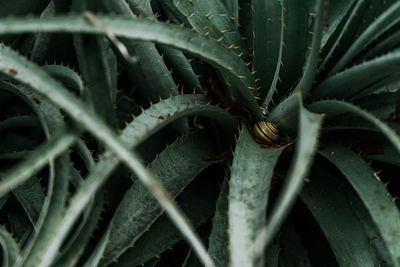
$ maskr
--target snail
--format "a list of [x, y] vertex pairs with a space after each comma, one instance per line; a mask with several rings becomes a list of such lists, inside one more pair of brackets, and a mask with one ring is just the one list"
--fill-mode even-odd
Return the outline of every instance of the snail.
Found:
[[263, 121], [260, 121], [255, 124], [254, 123], [253, 130], [254, 136], [259, 140], [264, 142], [268, 144], [272, 144], [276, 143], [279, 139], [279, 133], [278, 129], [276, 125], [272, 123]]

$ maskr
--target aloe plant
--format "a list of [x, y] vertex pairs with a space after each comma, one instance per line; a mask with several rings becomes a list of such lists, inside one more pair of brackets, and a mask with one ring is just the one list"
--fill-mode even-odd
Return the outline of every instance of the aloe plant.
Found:
[[400, 266], [400, 215], [397, 201], [400, 143], [399, 130], [400, 106], [400, 2], [393, 0], [262, 0], [96, 0], [4, 1], [0, 13], [0, 136], [0, 206], [2, 261], [4, 266], [269, 266]]

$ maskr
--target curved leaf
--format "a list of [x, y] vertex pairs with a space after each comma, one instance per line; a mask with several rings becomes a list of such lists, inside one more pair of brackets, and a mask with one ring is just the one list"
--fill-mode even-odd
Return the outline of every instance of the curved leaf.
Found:
[[52, 138], [47, 142], [38, 147], [34, 152], [30, 154], [28, 159], [14, 167], [5, 174], [2, 177], [0, 184], [0, 196], [3, 196], [11, 190], [31, 177], [38, 171], [48, 164], [50, 160], [54, 159], [57, 156], [66, 150], [71, 145], [76, 141], [76, 133], [71, 132], [67, 131], [64, 131], [58, 135], [57, 135]]
[[238, 27], [239, 8], [239, 1], [237, 0], [223, 0], [224, 3], [226, 8], [229, 13], [230, 17], [235, 20], [235, 26]]
[[84, 90], [84, 87], [83, 82], [81, 78], [75, 71], [68, 67], [60, 65], [52, 64], [54, 65], [45, 65], [41, 67], [46, 70], [50, 75], [56, 79], [61, 81], [64, 85], [73, 89], [77, 92], [77, 93], [82, 94]]
[[332, 68], [331, 73], [336, 73], [342, 69], [364, 48], [374, 40], [374, 36], [380, 33], [394, 18], [398, 17], [400, 10], [400, 2], [396, 2], [392, 5], [373, 22], [355, 41], [348, 49], [344, 55], [340, 59], [336, 65]]
[[307, 183], [301, 193], [300, 196], [314, 216], [325, 235], [333, 251], [340, 266], [375, 266], [379, 265], [378, 260], [368, 237], [365, 233], [363, 228], [358, 218], [354, 214], [350, 205], [348, 202], [344, 193], [340, 188], [340, 182], [331, 174], [321, 170], [312, 174], [310, 178], [310, 183]]
[[[162, 101], [145, 110], [142, 114], [133, 120], [124, 130], [121, 136], [122, 140], [127, 143], [129, 148], [133, 148], [157, 131], [165, 126], [177, 118], [184, 116], [188, 116], [197, 114], [207, 116], [218, 121], [228, 136], [236, 129], [237, 125], [236, 119], [226, 110], [213, 106], [207, 104], [208, 98], [203, 95], [184, 95], [173, 97]], [[92, 168], [90, 173], [73, 198], [66, 213], [70, 221], [66, 222], [62, 227], [63, 231], [58, 234], [55, 238], [61, 238], [69, 229], [76, 218], [85, 207], [91, 198], [104, 183], [106, 179], [118, 164], [119, 162], [117, 157], [111, 153], [104, 153], [100, 158], [100, 162]]]
[[[147, 232], [142, 235], [135, 243], [134, 246], [127, 250], [118, 259], [118, 263], [111, 266], [127, 266], [125, 267], [140, 265], [154, 257], [156, 257], [170, 248], [184, 238], [180, 232], [176, 229], [173, 226], [169, 219], [163, 214], [151, 225]], [[185, 213], [196, 228], [205, 222], [212, 214], [215, 208], [215, 203], [216, 187], [204, 179], [198, 179], [189, 184], [188, 187], [178, 196], [182, 201], [180, 204], [181, 210]]]
[[385, 119], [390, 118], [391, 114], [396, 111], [396, 107], [400, 100], [400, 92], [389, 92], [387, 93], [373, 94], [358, 98], [353, 101], [354, 104], [364, 109], [381, 119]]
[[367, 52], [363, 55], [362, 59], [366, 59], [369, 60], [381, 54], [386, 53], [395, 48], [400, 44], [400, 30], [395, 31], [397, 32], [391, 34], [387, 37], [378, 43]]
[[273, 171], [279, 156], [285, 147], [275, 148], [263, 148], [253, 140], [253, 138], [245, 127], [240, 132], [236, 147], [232, 165], [229, 192], [229, 230], [230, 264], [233, 266], [263, 266], [263, 259], [257, 258], [250, 254], [248, 249], [252, 244], [265, 223], [266, 211], [269, 189], [271, 184]]
[[18, 115], [20, 116], [16, 116], [0, 121], [0, 132], [6, 129], [20, 127], [30, 127], [35, 128], [39, 126], [40, 125], [38, 120], [36, 116], [26, 115]]
[[302, 74], [305, 61], [308, 44], [308, 23], [311, 13], [309, 9], [309, 1], [298, 1], [284, 0], [284, 23], [282, 57], [280, 64], [279, 79], [278, 77], [277, 89], [274, 93], [273, 100], [276, 103], [280, 103], [296, 85], [300, 79]]
[[318, 139], [319, 133], [322, 123], [322, 115], [311, 113], [301, 105], [301, 96], [297, 94], [292, 95], [298, 98], [300, 103], [299, 107], [300, 111], [299, 113], [298, 138], [296, 142], [295, 154], [288, 172], [285, 183], [272, 209], [270, 214], [267, 218], [267, 223], [260, 232], [257, 238], [251, 248], [251, 251], [257, 255], [262, 255], [265, 248], [273, 238], [288, 214], [296, 198], [297, 194], [301, 189], [314, 157], [315, 151], [318, 145]]
[[391, 128], [374, 116], [358, 107], [346, 102], [333, 100], [328, 100], [324, 101], [321, 101], [313, 103], [308, 106], [309, 109], [315, 112], [323, 113], [328, 115], [328, 117], [332, 117], [346, 113], [352, 113], [361, 117], [365, 119], [371, 123], [384, 134], [397, 150], [400, 152], [400, 138]]
[[13, 266], [16, 260], [20, 253], [20, 250], [16, 242], [13, 238], [11, 234], [3, 227], [0, 227], [0, 242], [2, 250], [2, 264], [6, 267]]
[[167, 64], [171, 67], [172, 72], [176, 74], [183, 83], [183, 84], [187, 89], [198, 92], [202, 92], [203, 90], [198, 78], [192, 68], [189, 61], [181, 51], [170, 47], [165, 45], [159, 45], [163, 55], [163, 58]]
[[[213, 144], [210, 144], [210, 134], [206, 131], [197, 131], [182, 138], [170, 145], [149, 165], [149, 169], [154, 173], [156, 179], [160, 180], [163, 186], [174, 199], [202, 170], [216, 162], [209, 160], [204, 160], [204, 158], [210, 157], [216, 154]], [[109, 242], [104, 251], [104, 259], [101, 261], [103, 266], [108, 264], [115, 260], [130, 247], [135, 244], [135, 242], [162, 213], [162, 209], [158, 204], [156, 200], [143, 184], [139, 183], [134, 183], [128, 191], [126, 192], [114, 214], [109, 226], [111, 229], [108, 238]]]
[[69, 162], [69, 153], [63, 153], [55, 161], [55, 177], [48, 186], [52, 189], [47, 198], [48, 203], [48, 208], [47, 213], [41, 224], [40, 232], [34, 238], [29, 247], [21, 258], [18, 259], [16, 264], [17, 266], [30, 267], [40, 266], [41, 262], [51, 262], [45, 252], [48, 246], [48, 241], [52, 235], [54, 235], [58, 230], [58, 220], [60, 220], [65, 210], [64, 208], [68, 192], [69, 170], [70, 169]]
[[[318, 99], [331, 97], [340, 98], [349, 98], [368, 93], [398, 79], [397, 75], [400, 73], [400, 50], [396, 50], [395, 52], [386, 54], [386, 55], [380, 57], [345, 70], [328, 78], [322, 82], [311, 91], [311, 95], [312, 99]], [[385, 84], [380, 83], [380, 81], [385, 81]], [[384, 78], [390, 78], [387, 80]]]
[[271, 113], [268, 117], [268, 120], [277, 125], [280, 130], [281, 131], [290, 135], [295, 135], [298, 128], [299, 109], [299, 105], [301, 105], [301, 99], [299, 99], [298, 92], [290, 96], [284, 100], [272, 109]]
[[228, 178], [230, 173], [227, 169], [225, 175], [221, 188], [218, 199], [216, 204], [215, 213], [213, 220], [211, 232], [209, 239], [208, 251], [210, 255], [214, 260], [217, 266], [228, 266], [229, 262], [229, 237], [228, 233], [229, 225], [228, 216], [229, 202], [229, 183]]
[[245, 48], [245, 44], [238, 30], [237, 25], [235, 18], [230, 16], [228, 11], [225, 6], [221, 0], [210, 1], [196, 0], [192, 0], [193, 5], [201, 12], [203, 16], [206, 16], [209, 21], [222, 33], [224, 37], [225, 43], [229, 46], [233, 45], [236, 52], [238, 54], [246, 61], [248, 58], [248, 53]]
[[327, 16], [325, 19], [326, 22], [324, 34], [322, 38], [322, 45], [325, 50], [325, 45], [329, 39], [333, 37], [335, 33], [341, 29], [340, 24], [346, 19], [346, 15], [350, 12], [352, 6], [356, 0], [337, 0], [335, 1], [328, 1], [326, 9]]
[[93, 200], [93, 203], [89, 211], [85, 211], [84, 220], [80, 223], [82, 224], [82, 228], [75, 230], [76, 238], [71, 243], [69, 247], [56, 262], [54, 266], [64, 267], [73, 266], [77, 266], [78, 261], [80, 256], [84, 253], [84, 250], [96, 227], [103, 208], [103, 192], [99, 192]]
[[[178, 89], [171, 75], [157, 49], [154, 43], [146, 42], [139, 42], [135, 40], [124, 40], [123, 42], [126, 46], [127, 51], [131, 57], [135, 59], [129, 62], [124, 61], [126, 69], [137, 85], [142, 95], [149, 99], [153, 102], [157, 102], [161, 96], [161, 98], [167, 98], [171, 95], [178, 95]], [[100, 2], [108, 12], [112, 12], [134, 20], [135, 16], [131, 10], [130, 7], [135, 11], [144, 15], [147, 19], [152, 13], [151, 6], [145, 2], [141, 3], [138, 1], [131, 1], [128, 3], [122, 0], [116, 0], [112, 1], [104, 0]], [[173, 123], [178, 132], [184, 133], [188, 131], [188, 125], [185, 117]], [[97, 4], [98, 1], [92, 2]]]
[[317, 73], [318, 62], [319, 58], [321, 45], [323, 26], [323, 22], [324, 4], [322, 0], [317, 0], [315, 8], [316, 16], [314, 23], [313, 31], [312, 35], [313, 35], [310, 52], [307, 59], [300, 82], [299, 81], [298, 88], [302, 91], [303, 99], [305, 99], [308, 95], [314, 82], [315, 77]]
[[392, 257], [392, 264], [395, 266], [400, 266], [400, 244], [398, 241], [400, 237], [400, 232], [398, 227], [400, 224], [400, 212], [393, 201], [391, 196], [382, 182], [378, 180], [376, 175], [373, 169], [356, 154], [346, 148], [336, 145], [329, 145], [319, 153], [330, 161], [340, 170], [356, 191], [369, 212], [379, 231]]
[[13, 193], [20, 203], [24, 209], [35, 230], [37, 230], [35, 225], [40, 215], [41, 211], [45, 198], [42, 186], [40, 184], [39, 180], [35, 177], [31, 177], [26, 181], [22, 184], [12, 190]]
[[[69, 92], [64, 87], [35, 65], [21, 57], [15, 52], [1, 44], [0, 49], [0, 72], [6, 75], [12, 75], [14, 79], [30, 86], [37, 92], [45, 96], [65, 110], [65, 112], [87, 129], [98, 139], [102, 141], [116, 153], [123, 162], [127, 164], [138, 176], [138, 177], [151, 191], [155, 195], [172, 219], [193, 245], [195, 250], [203, 261], [208, 266], [214, 266], [212, 261], [199, 240], [197, 236], [193, 233], [192, 228], [185, 220], [168, 195], [154, 178], [152, 174], [141, 163], [137, 154], [127, 149], [125, 145], [111, 129], [97, 116], [91, 111], [86, 108], [84, 103]], [[47, 260], [40, 263], [50, 265], [67, 233], [70, 226], [76, 219], [77, 215], [71, 217], [68, 213], [64, 216], [64, 220], [59, 225], [59, 230], [56, 235], [51, 236], [46, 244], [46, 249], [42, 249], [41, 259]], [[70, 205], [70, 209], [74, 212], [80, 209], [81, 204], [77, 202], [77, 206]]]
[[346, 50], [353, 40], [357, 30], [370, 3], [370, 0], [358, 0], [354, 3], [354, 7], [347, 11], [349, 14], [344, 17], [343, 25], [336, 34], [331, 37], [332, 41], [329, 40], [330, 45], [329, 49], [324, 48], [324, 55], [323, 60], [319, 68], [320, 72], [324, 75], [326, 75], [332, 67], [343, 54]]
[[[34, 38], [34, 43], [32, 48], [32, 52], [30, 57], [30, 61], [31, 60], [38, 63], [44, 61], [49, 48], [49, 44], [52, 37], [53, 36], [49, 33], [38, 33]], [[49, 3], [41, 15], [41, 18], [54, 16], [55, 14], [55, 6], [53, 1], [50, 1]]]
[[253, 17], [253, 59], [254, 57], [253, 67], [255, 71], [255, 75], [259, 89], [257, 93], [262, 100], [268, 95], [268, 98], [264, 100], [263, 107], [268, 107], [269, 102], [272, 98], [272, 94], [275, 90], [281, 64], [281, 60], [283, 43], [283, 5], [282, 0], [269, 0], [267, 1], [261, 0], [252, 1]]
[[[261, 120], [261, 115], [256, 100], [248, 88], [254, 88], [255, 83], [253, 78], [245, 63], [234, 53], [230, 49], [211, 39], [193, 32], [188, 29], [173, 25], [146, 20], [122, 17], [107, 17], [97, 16], [98, 20], [102, 22], [108, 30], [121, 37], [130, 38], [145, 41], [153, 41], [184, 50], [206, 61], [217, 68], [224, 70], [235, 83], [235, 87], [239, 90], [239, 94], [243, 97], [244, 103], [250, 110], [254, 119]], [[32, 19], [28, 21], [26, 19], [0, 20], [0, 34], [5, 34], [42, 31], [45, 32], [65, 32], [84, 33], [101, 34], [102, 31], [86, 21], [82, 16], [70, 16], [68, 17], [59, 17], [40, 20], [38, 19]]]

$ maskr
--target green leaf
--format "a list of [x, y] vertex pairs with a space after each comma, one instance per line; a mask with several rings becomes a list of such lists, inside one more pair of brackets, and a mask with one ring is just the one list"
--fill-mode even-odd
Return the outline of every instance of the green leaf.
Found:
[[216, 205], [215, 214], [213, 220], [211, 232], [209, 239], [208, 251], [210, 255], [214, 260], [217, 266], [228, 266], [229, 262], [229, 236], [228, 232], [229, 226], [228, 214], [229, 204], [229, 183], [228, 179], [230, 172], [226, 170], [225, 176], [223, 181], [218, 199]]
[[400, 214], [398, 209], [393, 201], [391, 196], [382, 182], [378, 180], [374, 170], [355, 153], [343, 147], [336, 145], [328, 145], [325, 149], [320, 151], [320, 154], [333, 163], [343, 174], [357, 192], [362, 201], [369, 212], [381, 235], [391, 255], [393, 266], [400, 266], [400, 244], [398, 241], [400, 237], [400, 232], [398, 228], [400, 224]]
[[[31, 60], [35, 62], [41, 62], [45, 61], [49, 48], [49, 46], [52, 36], [50, 33], [39, 33], [34, 37], [34, 42], [30, 59]], [[55, 6], [53, 1], [50, 1], [49, 3], [41, 15], [41, 18], [54, 16], [55, 14]]]
[[248, 48], [254, 47], [253, 46], [253, 19], [252, 6], [250, 1], [243, 1], [241, 0], [239, 4], [240, 8], [239, 9], [239, 31], [243, 37], [246, 43]]
[[16, 242], [12, 236], [4, 227], [0, 227], [0, 242], [2, 250], [2, 264], [6, 267], [14, 266], [14, 264], [16, 260], [20, 253], [20, 250]]
[[229, 232], [230, 236], [229, 244], [231, 257], [230, 262], [232, 266], [263, 266], [263, 259], [255, 258], [250, 254], [248, 249], [265, 223], [266, 211], [269, 190], [272, 179], [273, 171], [279, 156], [285, 147], [275, 148], [263, 148], [253, 140], [254, 139], [244, 126], [240, 132], [236, 147], [232, 165], [229, 192]]
[[315, 112], [327, 114], [329, 118], [340, 115], [346, 113], [352, 113], [363, 118], [371, 123], [384, 134], [397, 150], [400, 152], [400, 138], [391, 128], [374, 116], [358, 107], [346, 102], [333, 100], [328, 100], [324, 101], [321, 101], [313, 103], [308, 106], [309, 109]]
[[41, 67], [46, 70], [52, 77], [62, 82], [66, 87], [74, 89], [74, 91], [80, 95], [82, 95], [84, 90], [83, 82], [79, 74], [70, 68], [65, 66], [59, 65], [53, 64], [55, 65], [45, 65]]
[[65, 151], [76, 139], [76, 134], [68, 131], [64, 131], [58, 135], [57, 135], [52, 138], [47, 142], [38, 147], [34, 152], [30, 154], [28, 159], [22, 162], [11, 169], [5, 173], [2, 177], [0, 184], [0, 195], [3, 196], [8, 192], [27, 180], [31, 177], [38, 171], [48, 164], [50, 160], [54, 159], [58, 155]]
[[354, 104], [366, 110], [375, 116], [381, 119], [386, 119], [390, 117], [391, 113], [395, 112], [397, 104], [400, 100], [400, 92], [389, 92], [387, 93], [373, 94], [358, 98], [353, 101]]
[[112, 98], [111, 80], [108, 72], [108, 68], [106, 60], [106, 47], [102, 36], [78, 35], [74, 35], [74, 44], [78, 59], [80, 69], [87, 84], [83, 93], [84, 98], [94, 110], [100, 116], [110, 125], [115, 126], [115, 111], [113, 106], [111, 96]]
[[[210, 141], [210, 134], [206, 131], [197, 131], [180, 139], [169, 146], [149, 165], [149, 169], [153, 172], [157, 180], [160, 180], [163, 186], [170, 194], [174, 199], [202, 170], [216, 162], [211, 160], [204, 160], [204, 158], [214, 156], [216, 152], [213, 145]], [[111, 229], [109, 236], [109, 243], [106, 247], [103, 260], [101, 265], [106, 265], [115, 260], [125, 251], [130, 247], [135, 244], [135, 242], [162, 213], [162, 208], [158, 205], [157, 201], [144, 185], [136, 182], [131, 187], [125, 194], [113, 216], [109, 226]]]
[[[219, 39], [223, 37], [223, 33], [219, 31], [217, 27], [203, 14], [200, 11], [197, 5], [195, 6], [192, 1], [178, 0], [165, 0], [166, 4], [174, 7], [181, 15], [185, 17], [185, 19], [195, 31], [202, 34], [207, 33], [207, 37], [208, 36], [214, 39]], [[222, 40], [222, 42], [226, 43], [226, 40]]]
[[[224, 11], [212, 9], [211, 6], [216, 6], [220, 7], [221, 3], [212, 3], [209, 1], [199, 1], [175, 0], [171, 0], [175, 3], [173, 4], [187, 19], [187, 20], [196, 32], [215, 39], [224, 44], [237, 54], [242, 56], [243, 54], [245, 59], [247, 57], [246, 50], [243, 49], [244, 45], [241, 39], [240, 42], [228, 38], [233, 34], [229, 30], [229, 25], [219, 24], [218, 18], [224, 17]], [[237, 94], [237, 89], [231, 88], [231, 84], [234, 88], [236, 86], [236, 82], [229, 77], [229, 73], [222, 71], [221, 73], [224, 78], [232, 96], [237, 99], [240, 97]], [[231, 29], [237, 34], [236, 30]]]
[[333, 97], [340, 98], [350, 98], [364, 95], [392, 82], [399, 79], [396, 75], [400, 73], [400, 68], [398, 67], [400, 60], [400, 50], [396, 50], [396, 51], [366, 62], [345, 70], [326, 79], [313, 89], [310, 96], [314, 99]]
[[[245, 63], [234, 53], [228, 48], [220, 44], [216, 41], [200, 35], [189, 30], [172, 24], [167, 24], [146, 20], [122, 17], [104, 17], [98, 16], [97, 18], [103, 23], [108, 30], [120, 37], [130, 38], [145, 41], [153, 41], [181, 49], [202, 59], [219, 69], [224, 70], [235, 83], [235, 87], [240, 91], [238, 93], [243, 97], [243, 104], [247, 106], [255, 119], [261, 120], [261, 114], [257, 103], [249, 89], [254, 87], [254, 80]], [[66, 32], [81, 33], [102, 34], [101, 30], [89, 23], [82, 16], [70, 16], [45, 19], [41, 20], [37, 19], [25, 20], [27, 19], [0, 20], [0, 34], [5, 34], [42, 31], [46, 32]]]
[[[118, 258], [118, 263], [111, 266], [118, 266], [125, 267], [140, 265], [154, 257], [156, 257], [170, 248], [184, 238], [180, 232], [176, 229], [165, 214], [163, 214], [151, 225], [147, 232], [144, 233], [135, 243], [134, 247], [130, 248]], [[187, 188], [178, 196], [182, 201], [180, 204], [181, 209], [188, 217], [193, 224], [196, 229], [207, 220], [212, 214], [215, 208], [215, 197], [217, 194], [217, 189], [212, 180], [211, 183], [205, 179], [197, 179], [187, 186]]]
[[313, 31], [312, 35], [313, 35], [311, 46], [311, 50], [309, 54], [305, 65], [303, 70], [303, 74], [299, 83], [298, 88], [302, 91], [303, 99], [305, 99], [308, 95], [314, 82], [315, 77], [317, 73], [318, 64], [320, 52], [322, 35], [323, 27], [323, 22], [324, 4], [322, 0], [317, 0], [315, 7], [316, 17], [314, 21]]
[[234, 45], [236, 53], [239, 54], [244, 53], [240, 56], [246, 61], [248, 58], [248, 53], [245, 48], [245, 44], [238, 30], [237, 25], [234, 18], [230, 16], [228, 11], [222, 1], [222, 0], [207, 1], [199, 0], [192, 0], [193, 5], [201, 12], [203, 16], [206, 16], [209, 21], [223, 34], [225, 42], [228, 46]]
[[272, 98], [272, 93], [275, 91], [276, 83], [278, 79], [281, 62], [283, 42], [283, 5], [282, 0], [258, 0], [252, 1], [253, 17], [253, 52], [255, 76], [259, 89], [257, 93], [260, 98], [264, 99], [268, 93], [268, 98], [264, 100], [263, 107], [268, 107], [269, 102]]
[[[69, 115], [77, 122], [82, 125], [87, 129], [98, 139], [113, 150], [123, 162], [127, 164], [133, 172], [137, 174], [139, 179], [153, 192], [161, 204], [167, 211], [171, 219], [181, 228], [179, 228], [189, 239], [202, 261], [208, 266], [214, 266], [211, 259], [190, 226], [157, 181], [154, 180], [153, 176], [143, 165], [140, 161], [138, 155], [126, 148], [125, 144], [118, 137], [100, 118], [91, 111], [86, 108], [84, 103], [69, 92], [60, 84], [53, 79], [46, 73], [30, 62], [26, 60], [10, 49], [0, 45], [0, 72], [6, 75], [13, 75], [14, 79], [30, 86], [37, 92], [49, 98], [53, 103], [57, 103]], [[59, 228], [56, 235], [51, 236], [46, 244], [48, 247], [41, 252], [45, 254], [40, 258], [47, 259], [46, 264], [50, 264], [73, 222], [79, 214], [81, 203], [77, 203], [69, 207], [63, 221], [59, 224]], [[71, 217], [68, 212], [72, 213]]]
[[36, 177], [31, 177], [19, 186], [12, 190], [14, 195], [18, 200], [24, 209], [26, 213], [34, 228], [37, 221], [39, 217], [45, 197], [44, 193], [39, 181]]
[[371, 0], [357, 0], [351, 10], [348, 10], [349, 14], [344, 17], [343, 23], [344, 25], [338, 29], [339, 31], [331, 37], [332, 41], [328, 40], [330, 45], [329, 49], [324, 48], [324, 57], [319, 69], [323, 76], [330, 72], [332, 67], [343, 54], [354, 39], [357, 30], [369, 5]]
[[179, 8], [179, 6], [175, 4], [178, 1], [170, 0], [166, 0], [162, 1], [158, 1], [158, 3], [161, 7], [162, 11], [164, 12], [166, 17], [172, 21], [177, 24], [180, 24], [187, 25], [188, 22], [186, 17]]
[[[123, 40], [123, 42], [126, 46], [127, 52], [136, 60], [129, 62], [123, 61], [127, 71], [132, 78], [132, 82], [136, 83], [141, 94], [153, 102], [157, 102], [161, 98], [167, 98], [171, 95], [179, 95], [178, 89], [174, 81], [161, 56], [157, 50], [155, 44], [150, 42], [144, 42], [133, 40]], [[115, 13], [120, 15], [124, 15], [125, 18], [134, 20], [135, 16], [130, 7], [140, 13], [144, 14], [146, 18], [152, 14], [151, 8], [147, 3], [139, 4], [139, 1], [130, 1], [130, 5], [122, 0], [116, 0], [112, 1], [104, 0], [100, 2], [104, 5], [106, 11]], [[188, 123], [185, 117], [173, 123], [177, 131], [181, 133], [186, 133], [188, 130]]]
[[310, 182], [305, 185], [300, 195], [302, 199], [312, 213], [325, 235], [333, 251], [340, 266], [375, 266], [379, 265], [378, 260], [367, 236], [359, 220], [355, 215], [344, 193], [340, 188], [340, 181], [331, 174], [326, 171], [319, 170], [311, 175]]
[[103, 192], [99, 192], [93, 200], [92, 204], [89, 208], [85, 210], [84, 217], [81, 223], [81, 228], [75, 229], [74, 233], [75, 237], [70, 243], [68, 248], [63, 252], [61, 257], [56, 261], [55, 266], [63, 267], [72, 266], [76, 266], [78, 262], [80, 256], [83, 254], [88, 242], [92, 235], [96, 227], [102, 211], [103, 205]]
[[228, 14], [235, 22], [235, 26], [238, 27], [239, 9], [239, 5], [238, 0], [223, 0], [223, 1], [228, 12]]
[[36, 116], [26, 115], [18, 115], [20, 116], [16, 116], [9, 118], [8, 118], [2, 121], [0, 121], [0, 132], [6, 129], [12, 128], [27, 127], [37, 128], [40, 125], [38, 120]]
[[4, 80], [0, 79], [0, 84], [2, 88], [22, 98], [33, 110], [36, 114], [40, 121], [44, 132], [48, 139], [62, 127], [64, 123], [62, 115], [59, 109], [55, 105], [39, 94], [32, 90], [28, 87], [20, 84], [13, 84], [8, 80]]
[[359, 219], [359, 220], [362, 225], [364, 230], [370, 241], [370, 245], [374, 247], [377, 256], [383, 266], [391, 266], [391, 257], [390, 253], [387, 248], [386, 245], [379, 232], [367, 209], [357, 194], [357, 192], [350, 186], [341, 187], [346, 194], [348, 201], [351, 205], [352, 209], [354, 213]]
[[[68, 192], [69, 170], [70, 169], [69, 162], [70, 159], [68, 154], [64, 153], [55, 160], [55, 177], [49, 185], [49, 190], [46, 201], [48, 204], [46, 216], [43, 218], [43, 222], [37, 223], [41, 226], [38, 234], [33, 237], [31, 242], [25, 250], [23, 256], [17, 260], [16, 266], [30, 267], [39, 266], [43, 262], [51, 262], [45, 252], [46, 251], [49, 238], [58, 231], [58, 221], [61, 219], [65, 209], [64, 209]], [[46, 207], [47, 203], [44, 204]]]
[[268, 116], [268, 120], [277, 125], [279, 130], [290, 135], [295, 135], [297, 131], [298, 127], [299, 109], [299, 105], [301, 105], [301, 101], [297, 93], [290, 96], [277, 105], [271, 112], [272, 113]]
[[22, 246], [26, 246], [27, 241], [34, 231], [34, 230], [30, 223], [28, 218], [24, 212], [19, 204], [15, 201], [9, 200], [6, 207], [9, 207], [6, 212], [8, 219], [11, 232], [18, 243]]
[[[69, 160], [65, 157], [56, 160], [56, 164], [54, 163], [53, 158], [67, 149], [76, 139], [76, 134], [75, 129], [71, 130], [67, 130], [67, 133], [63, 133], [64, 129], [63, 127], [64, 123], [60, 110], [48, 101], [27, 87], [15, 84], [6, 85], [6, 89], [18, 94], [29, 104], [37, 114], [41, 121], [46, 135], [50, 140], [47, 144], [43, 145], [45, 150], [43, 153], [39, 149], [30, 155], [32, 157], [20, 165], [23, 171], [16, 166], [9, 174], [14, 182], [22, 181], [49, 163], [50, 167], [50, 172], [47, 193], [47, 197], [43, 204], [39, 218], [36, 221], [35, 232], [31, 237], [24, 251], [24, 254], [18, 259], [19, 265], [28, 258], [31, 258], [27, 261], [40, 261], [42, 256], [42, 252], [40, 248], [46, 245], [47, 236], [53, 234], [55, 230], [54, 218], [58, 219], [63, 209], [59, 207], [64, 207], [65, 197], [67, 193], [66, 186], [69, 177], [63, 166], [67, 166]], [[61, 134], [55, 132], [61, 129]], [[48, 151], [45, 147], [48, 146]]]
[[368, 4], [368, 8], [363, 15], [363, 19], [362, 23], [360, 23], [357, 29], [354, 40], [359, 36], [360, 36], [376, 21], [378, 17], [387, 11], [390, 7], [396, 3], [396, 1], [376, 0], [370, 0], [366, 3]]
[[382, 54], [387, 53], [398, 46], [400, 42], [400, 29], [395, 32], [390, 34], [384, 39], [380, 41], [370, 49], [363, 55], [361, 59], [364, 60], [368, 60], [373, 59], [373, 58]]
[[[177, 118], [184, 116], [197, 115], [203, 115], [215, 119], [222, 127], [228, 138], [232, 138], [231, 134], [234, 132], [237, 126], [237, 121], [228, 111], [214, 106], [208, 105], [208, 98], [203, 95], [182, 95], [163, 100], [147, 109], [139, 116], [132, 121], [124, 130], [120, 138], [128, 144], [128, 148], [133, 148], [145, 140], [150, 136]], [[62, 226], [65, 232], [60, 232], [56, 238], [62, 238], [62, 234], [65, 234], [72, 225], [74, 218], [79, 215], [96, 192], [104, 183], [106, 179], [118, 164], [119, 162], [117, 157], [111, 153], [106, 153], [100, 156], [100, 162], [92, 168], [90, 173], [73, 198], [70, 203], [70, 207], [66, 212], [69, 218], [72, 222], [67, 222]]]
[[285, 180], [286, 180], [270, 213], [267, 218], [267, 224], [265, 225], [252, 246], [251, 251], [257, 255], [262, 255], [265, 248], [273, 238], [288, 214], [295, 201], [297, 194], [301, 189], [310, 167], [314, 158], [315, 151], [318, 145], [318, 139], [323, 117], [322, 115], [312, 113], [303, 107], [301, 100], [301, 96], [298, 94], [294, 94], [293, 97], [297, 97], [300, 104], [299, 107], [300, 111], [299, 113], [298, 138], [296, 142], [295, 153], [293, 158]]
[[327, 16], [325, 17], [325, 21], [327, 25], [325, 25], [324, 34], [322, 38], [322, 44], [324, 48], [327, 42], [335, 33], [341, 29], [340, 24], [344, 21], [346, 16], [351, 10], [351, 8], [356, 0], [331, 0], [327, 2], [326, 10]]
[[298, 1], [284, 0], [284, 25], [283, 38], [282, 61], [280, 62], [279, 81], [277, 84], [277, 90], [273, 98], [274, 103], [278, 103], [287, 96], [292, 89], [293, 89], [300, 79], [303, 72], [303, 66], [305, 62], [307, 48], [308, 46], [308, 21], [310, 16], [309, 13], [309, 1]]
[[331, 73], [335, 73], [341, 70], [369, 44], [373, 41], [375, 36], [379, 34], [389, 23], [399, 15], [400, 11], [400, 2], [396, 2], [392, 5], [373, 22], [369, 26], [355, 41], [348, 49], [344, 55], [340, 59], [336, 65], [332, 68]]
[[163, 58], [167, 65], [171, 66], [172, 71], [175, 75], [179, 77], [179, 80], [183, 82], [185, 89], [194, 90], [197, 92], [204, 92], [198, 78], [194, 72], [191, 66], [189, 61], [181, 51], [177, 49], [164, 45], [158, 45], [162, 52]]
[[[108, 71], [106, 51], [106, 41], [104, 36], [97, 36], [78, 34], [74, 34], [74, 45], [79, 65], [79, 68], [87, 85], [83, 93], [83, 97], [88, 104], [92, 107], [94, 111], [110, 125], [114, 127], [116, 123], [115, 112], [112, 101], [111, 75]], [[86, 10], [95, 10], [99, 7], [97, 1], [87, 0], [74, 0], [72, 6], [74, 12], [82, 12]]]

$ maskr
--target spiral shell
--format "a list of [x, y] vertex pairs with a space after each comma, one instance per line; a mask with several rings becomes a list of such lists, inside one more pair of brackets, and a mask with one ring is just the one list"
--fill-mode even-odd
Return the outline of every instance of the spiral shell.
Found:
[[279, 133], [278, 129], [276, 125], [272, 123], [263, 121], [260, 121], [253, 125], [253, 132], [256, 138], [267, 143], [276, 143], [279, 139]]

